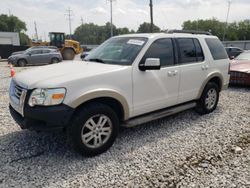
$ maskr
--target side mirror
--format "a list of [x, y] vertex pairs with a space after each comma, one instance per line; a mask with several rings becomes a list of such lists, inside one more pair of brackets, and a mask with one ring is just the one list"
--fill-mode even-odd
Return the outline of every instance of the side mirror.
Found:
[[235, 56], [230, 56], [230, 60], [231, 60], [235, 59]]
[[146, 59], [144, 64], [139, 64], [139, 68], [141, 71], [152, 70], [160, 70], [161, 66], [160, 63], [160, 59], [158, 58], [148, 58]]

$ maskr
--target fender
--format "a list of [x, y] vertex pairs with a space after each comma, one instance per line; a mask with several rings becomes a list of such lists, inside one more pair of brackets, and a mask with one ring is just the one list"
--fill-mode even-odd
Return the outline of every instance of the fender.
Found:
[[103, 97], [107, 97], [112, 98], [118, 101], [122, 106], [124, 114], [124, 120], [130, 119], [129, 118], [129, 106], [127, 100], [117, 91], [109, 89], [97, 89], [95, 90], [89, 91], [83, 94], [75, 100], [68, 105], [74, 108], [76, 108], [82, 104], [88, 101], [99, 98]]
[[212, 74], [211, 72], [203, 82], [198, 94], [197, 98], [198, 100], [201, 96], [205, 87], [209, 81], [210, 80], [213, 78], [218, 77], [220, 80], [220, 90], [222, 89], [224, 81], [223, 76], [218, 72], [212, 72]]

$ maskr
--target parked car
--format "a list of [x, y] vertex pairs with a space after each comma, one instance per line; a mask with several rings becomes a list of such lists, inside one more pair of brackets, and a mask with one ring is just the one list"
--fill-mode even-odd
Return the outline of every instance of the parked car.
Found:
[[84, 60], [86, 56], [87, 57], [90, 53], [90, 51], [86, 52], [83, 52], [80, 56], [81, 59]]
[[242, 53], [237, 57], [231, 61], [230, 68], [230, 84], [239, 85], [245, 85], [250, 86], [250, 51], [246, 51]]
[[13, 65], [22, 67], [30, 64], [31, 65], [39, 65], [46, 64], [57, 63], [62, 61], [62, 57], [60, 52], [58, 50], [47, 48], [35, 48], [28, 50], [23, 53], [10, 56], [8, 59], [8, 63]]
[[32, 47], [31, 47], [25, 50], [26, 51], [20, 51], [14, 52], [10, 55], [13, 55], [22, 54], [31, 50], [43, 48], [41, 49], [47, 49], [47, 48], [56, 50], [60, 51], [59, 50], [56, 46], [34, 46]]
[[90, 55], [86, 57], [84, 62], [64, 63], [24, 71], [17, 74], [12, 80], [10, 87], [10, 113], [22, 129], [41, 130], [50, 130], [61, 129], [66, 131], [77, 151], [83, 155], [92, 156], [102, 153], [112, 146], [118, 134], [120, 126], [130, 127], [147, 122], [189, 109], [194, 108], [200, 114], [207, 114], [213, 112], [217, 106], [220, 92], [228, 87], [229, 81], [229, 60], [224, 47], [217, 37], [203, 34], [163, 33], [155, 34], [133, 34], [113, 37], [94, 50]]
[[243, 52], [244, 52], [244, 50], [240, 48], [236, 47], [225, 47], [226, 50], [229, 58], [232, 59], [233, 59], [239, 55]]

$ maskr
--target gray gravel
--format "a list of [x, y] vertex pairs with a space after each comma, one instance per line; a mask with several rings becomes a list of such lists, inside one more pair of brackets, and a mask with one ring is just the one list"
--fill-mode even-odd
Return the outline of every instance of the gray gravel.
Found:
[[[8, 101], [9, 69], [5, 63], [0, 63], [0, 159], [0, 187], [6, 188], [11, 187], [228, 187], [250, 187], [250, 88], [232, 88], [222, 92], [218, 108], [215, 112], [201, 117], [191, 110], [137, 127], [129, 129], [122, 129], [114, 145], [108, 152], [93, 158], [85, 158], [75, 153], [70, 147], [63, 133], [39, 133], [22, 130], [15, 124], [8, 112]], [[14, 68], [19, 72], [22, 68]]]

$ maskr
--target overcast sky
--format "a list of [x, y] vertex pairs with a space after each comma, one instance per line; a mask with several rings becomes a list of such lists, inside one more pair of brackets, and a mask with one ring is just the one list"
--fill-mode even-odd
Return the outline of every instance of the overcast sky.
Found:
[[[82, 16], [84, 23], [92, 22], [99, 25], [103, 25], [110, 20], [110, 12], [108, 0], [0, 0], [0, 13], [8, 14], [10, 13], [19, 17], [26, 22], [28, 31], [27, 34], [31, 36], [34, 35], [34, 21], [37, 22], [38, 33], [40, 37], [47, 36], [49, 31], [57, 31], [69, 33], [69, 29], [66, 15], [66, 10], [70, 7], [73, 11], [72, 30], [74, 31], [76, 27], [80, 25]], [[215, 17], [224, 22], [226, 18], [228, 0], [153, 0], [154, 6], [154, 23], [164, 29], [180, 29], [184, 20], [193, 20], [210, 18]], [[150, 21], [149, 10], [149, 0], [116, 0], [113, 5], [114, 11], [113, 23], [119, 27], [127, 27], [136, 30], [141, 23]], [[229, 20], [231, 22], [246, 19], [250, 19], [250, 0], [232, 0], [232, 5]]]

